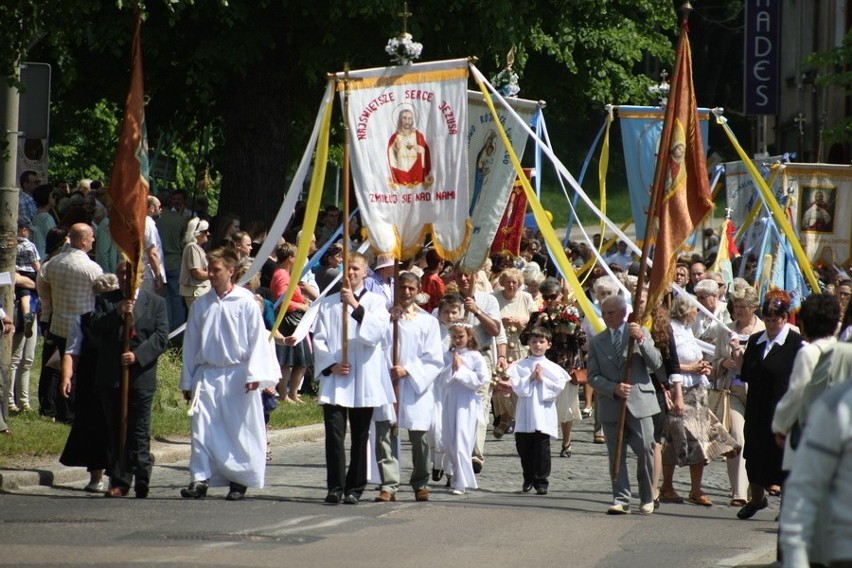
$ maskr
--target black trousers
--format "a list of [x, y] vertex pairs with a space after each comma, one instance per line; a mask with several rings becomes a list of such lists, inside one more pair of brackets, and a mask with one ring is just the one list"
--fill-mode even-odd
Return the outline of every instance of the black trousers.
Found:
[[150, 448], [151, 410], [155, 389], [135, 389], [131, 386], [128, 399], [127, 438], [125, 449], [126, 461], [125, 469], [121, 469], [119, 449], [121, 428], [121, 388], [98, 388], [99, 394], [106, 418], [109, 439], [108, 454], [109, 464], [108, 473], [111, 479], [110, 485], [114, 487], [129, 488], [134, 477], [137, 484], [149, 484], [153, 465]]
[[530, 483], [536, 488], [548, 488], [548, 479], [551, 472], [551, 459], [550, 436], [539, 431], [529, 433], [521, 433], [515, 432], [516, 449], [520, 457], [523, 471], [524, 483]]
[[61, 376], [59, 371], [47, 367], [46, 365], [54, 351], [59, 350], [60, 354], [60, 360], [65, 351], [66, 345], [66, 339], [49, 333], [45, 334], [42, 355], [42, 369], [38, 385], [39, 413], [44, 416], [55, 418], [56, 421], [68, 424], [72, 424], [74, 420], [74, 391], [73, 387], [75, 380], [72, 376], [72, 388], [71, 399], [65, 399], [60, 393]]
[[[367, 446], [369, 438], [369, 430], [372, 418], [373, 408], [350, 408], [327, 404], [323, 405], [325, 432], [325, 444], [327, 471], [327, 487], [329, 493], [349, 495], [353, 494], [360, 498], [367, 484]], [[348, 469], [346, 465], [345, 444], [346, 426], [348, 416], [351, 441], [350, 457]]]

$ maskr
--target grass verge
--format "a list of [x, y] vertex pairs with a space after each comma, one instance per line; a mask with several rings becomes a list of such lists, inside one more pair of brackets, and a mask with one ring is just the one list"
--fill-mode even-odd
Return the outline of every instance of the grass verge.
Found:
[[[34, 411], [12, 415], [8, 425], [13, 435], [0, 438], [0, 468], [22, 467], [54, 462], [58, 458], [64, 447], [70, 427], [64, 424], [50, 421], [38, 415], [38, 382], [41, 372], [41, 342], [38, 347], [32, 372], [30, 396]], [[182, 365], [179, 350], [170, 349], [160, 357], [158, 372], [158, 387], [152, 406], [152, 439], [187, 438], [190, 432], [190, 419], [186, 413], [187, 406], [178, 387]], [[322, 421], [322, 409], [315, 404], [315, 398], [305, 396], [306, 403], [301, 405], [282, 404], [270, 415], [270, 429], [282, 429], [318, 423]]]

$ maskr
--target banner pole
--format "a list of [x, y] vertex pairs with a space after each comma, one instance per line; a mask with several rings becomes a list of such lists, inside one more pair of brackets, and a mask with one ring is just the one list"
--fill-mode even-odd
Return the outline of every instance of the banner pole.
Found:
[[[342, 283], [343, 287], [349, 287], [349, 253], [350, 241], [349, 226], [350, 204], [350, 144], [348, 118], [349, 102], [349, 65], [347, 61], [344, 66], [343, 136], [344, 134], [343, 155], [343, 263]], [[342, 335], [342, 354], [341, 365], [348, 365], [348, 334], [349, 324], [347, 307], [342, 305], [341, 331]]]

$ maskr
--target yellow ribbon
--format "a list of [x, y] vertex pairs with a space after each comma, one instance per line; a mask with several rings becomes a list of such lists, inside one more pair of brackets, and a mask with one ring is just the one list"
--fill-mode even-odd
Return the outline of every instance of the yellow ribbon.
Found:
[[724, 118], [717, 114], [716, 121], [724, 130], [735, 149], [748, 170], [769, 209], [776, 223], [788, 239], [798, 263], [814, 294], [820, 292], [818, 281], [814, 274], [810, 263], [784, 212], [781, 208], [768, 186], [743, 148], [739, 145], [737, 140]]
[[[741, 228], [739, 228], [735, 236], [735, 242], [739, 242], [753, 222], [755, 221], [763, 205], [762, 201], [758, 201], [753, 207], [746, 219], [745, 219]], [[772, 188], [779, 170], [777, 164], [772, 166], [773, 170], [772, 174], [767, 183], [768, 187]]]
[[486, 87], [476, 74], [474, 75], [487, 105], [494, 118], [494, 123], [499, 133], [517, 174], [521, 182], [536, 221], [545, 241], [569, 284], [572, 288], [581, 308], [591, 323], [592, 327], [596, 333], [602, 332], [605, 326], [594, 310], [591, 302], [586, 295], [581, 286], [565, 253], [560, 240], [553, 229], [541, 204], [537, 199], [535, 193], [523, 172], [520, 162], [514, 151], [497, 113], [489, 93]]

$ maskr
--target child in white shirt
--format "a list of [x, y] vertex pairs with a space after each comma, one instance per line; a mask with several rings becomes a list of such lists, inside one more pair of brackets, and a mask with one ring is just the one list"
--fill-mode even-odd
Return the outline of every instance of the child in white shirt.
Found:
[[527, 358], [517, 362], [508, 368], [507, 373], [511, 380], [513, 391], [517, 394], [515, 437], [517, 450], [520, 457], [523, 471], [523, 483], [522, 490], [525, 494], [535, 487], [537, 495], [546, 495], [548, 491], [548, 479], [551, 471], [550, 438], [557, 438], [559, 429], [556, 405], [556, 399], [565, 387], [570, 378], [568, 374], [562, 367], [546, 358], [545, 354], [552, 344], [550, 331], [539, 326], [529, 332], [528, 347], [531, 354]]

